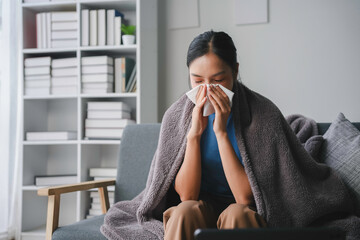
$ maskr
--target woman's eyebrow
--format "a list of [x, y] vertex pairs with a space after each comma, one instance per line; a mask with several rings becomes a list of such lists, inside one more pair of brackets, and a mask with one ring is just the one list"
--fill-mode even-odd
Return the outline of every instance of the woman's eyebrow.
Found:
[[[220, 71], [220, 72], [213, 74], [212, 77], [214, 77], [225, 73], [225, 71]], [[197, 77], [203, 77], [199, 75], [194, 73], [191, 73], [192, 76]]]

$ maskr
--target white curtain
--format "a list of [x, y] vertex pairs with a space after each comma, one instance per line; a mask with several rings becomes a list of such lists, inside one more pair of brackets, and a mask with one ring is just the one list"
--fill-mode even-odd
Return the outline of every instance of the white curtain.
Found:
[[19, 29], [21, 29], [20, 22], [21, 21], [20, 14], [21, 0], [0, 0], [2, 3], [2, 28], [0, 50], [0, 69], [0, 126], [0, 161], [1, 165], [0, 170], [1, 193], [0, 196], [0, 232], [5, 232], [9, 239], [14, 238], [20, 222], [18, 211], [19, 207], [19, 198], [21, 191], [21, 187], [19, 171], [19, 154], [21, 153], [20, 136], [22, 129], [20, 120], [22, 115], [20, 110], [22, 102], [20, 96], [19, 82], [20, 62], [20, 33]]

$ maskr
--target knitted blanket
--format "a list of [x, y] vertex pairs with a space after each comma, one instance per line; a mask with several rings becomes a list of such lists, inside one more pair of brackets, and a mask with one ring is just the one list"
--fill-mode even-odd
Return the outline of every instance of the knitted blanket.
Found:
[[294, 114], [286, 117], [286, 121], [287, 121], [299, 140], [302, 144], [306, 151], [316, 160], [318, 160], [318, 155], [320, 151], [320, 149], [324, 140], [322, 136], [318, 134], [318, 128], [316, 122], [312, 119], [310, 119], [299, 114]]
[[[270, 227], [335, 226], [344, 229], [347, 233], [347, 239], [358, 239], [360, 235], [360, 219], [351, 214], [354, 210], [353, 203], [345, 186], [331, 168], [314, 160], [303, 147], [279, 110], [271, 101], [247, 88], [237, 81], [232, 91], [234, 92], [232, 111], [233, 113], [236, 139], [243, 159], [244, 165], [253, 193], [258, 213], [264, 218]], [[191, 125], [192, 112], [194, 105], [185, 94], [165, 112], [160, 131], [158, 146], [153, 158], [145, 189], [131, 201], [118, 202], [111, 207], [105, 217], [101, 231], [108, 239], [163, 239], [163, 231], [162, 214], [168, 206], [169, 190], [184, 158], [186, 146], [186, 137]]]

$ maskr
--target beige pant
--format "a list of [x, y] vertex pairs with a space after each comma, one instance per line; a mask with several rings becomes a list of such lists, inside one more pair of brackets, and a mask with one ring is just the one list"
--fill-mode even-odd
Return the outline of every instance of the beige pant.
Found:
[[201, 200], [197, 201], [189, 200], [180, 203], [178, 206], [172, 207], [166, 210], [163, 215], [163, 220], [165, 232], [164, 239], [167, 240], [189, 240], [194, 239], [194, 231], [199, 228], [215, 228], [222, 229], [245, 228], [258, 228], [267, 226], [264, 219], [254, 211], [247, 206], [240, 204], [233, 203], [220, 213], [214, 209], [214, 206], [205, 201]]

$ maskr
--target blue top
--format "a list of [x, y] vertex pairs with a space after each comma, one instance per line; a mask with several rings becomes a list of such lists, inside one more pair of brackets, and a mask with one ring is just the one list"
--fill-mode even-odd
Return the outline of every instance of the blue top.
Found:
[[[217, 142], [216, 136], [213, 129], [213, 122], [215, 117], [215, 113], [208, 116], [208, 122], [207, 126], [202, 135], [201, 140], [200, 146], [201, 150], [201, 165], [202, 169], [201, 188], [201, 192], [206, 192], [217, 195], [227, 197], [231, 197], [233, 196], [225, 175], [221, 160]], [[236, 141], [234, 123], [232, 113], [230, 113], [227, 123], [227, 131], [229, 139], [240, 162], [243, 164], [239, 149]]]

